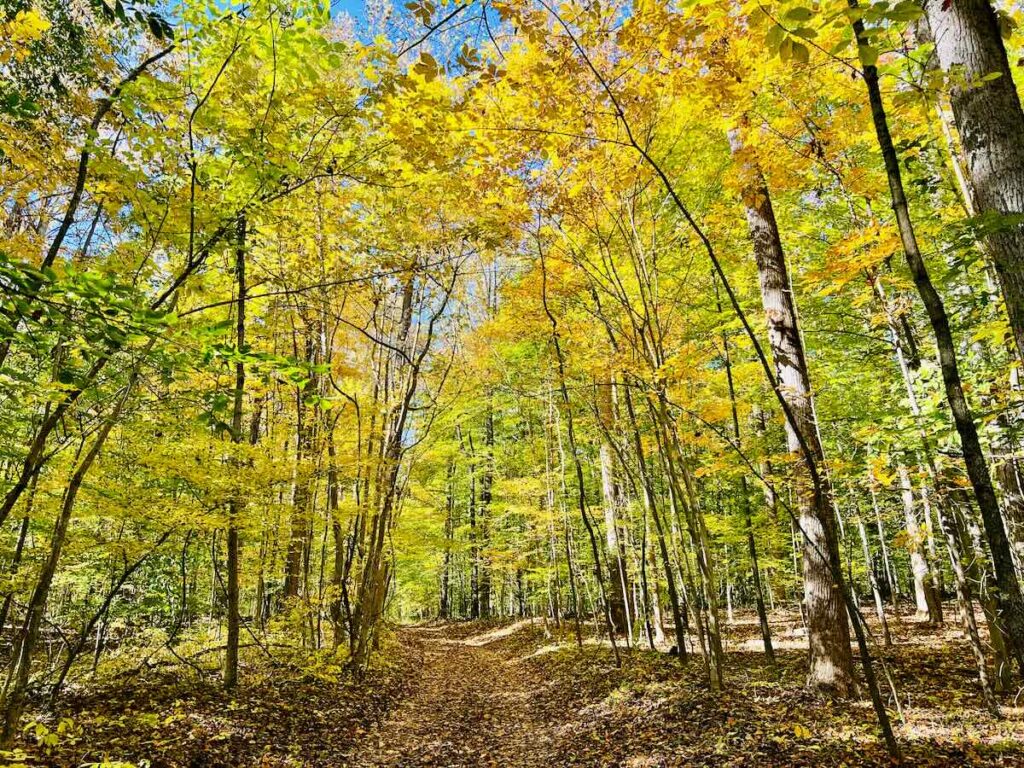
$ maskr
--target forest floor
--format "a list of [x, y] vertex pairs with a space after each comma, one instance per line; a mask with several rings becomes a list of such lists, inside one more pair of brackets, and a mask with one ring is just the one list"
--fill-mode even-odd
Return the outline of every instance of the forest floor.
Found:
[[[23, 736], [21, 764], [69, 767], [118, 760], [141, 766], [326, 766], [352, 768], [620, 766], [630, 768], [673, 766], [852, 766], [892, 764], [879, 740], [869, 702], [832, 702], [804, 690], [805, 643], [789, 616], [775, 625], [781, 669], [775, 677], [764, 666], [753, 617], [739, 615], [731, 628], [725, 693], [709, 691], [698, 656], [685, 667], [664, 652], [623, 649], [624, 667], [616, 668], [610, 648], [590, 641], [577, 650], [570, 626], [557, 628], [530, 621], [507, 624], [464, 623], [403, 628], [387, 651], [389, 662], [360, 682], [311, 674], [295, 667], [276, 667], [228, 696], [210, 679], [182, 675], [136, 680], [68, 697], [60, 711], [70, 719], [59, 734], [59, 714], [43, 718]], [[898, 693], [904, 720], [900, 722], [888, 683], [882, 682], [909, 766], [1024, 766], [1024, 708], [1013, 705], [1015, 692], [1004, 697], [1004, 718], [995, 721], [982, 707], [965, 645], [951, 622], [939, 631], [905, 619], [894, 626], [897, 644], [882, 655]]]

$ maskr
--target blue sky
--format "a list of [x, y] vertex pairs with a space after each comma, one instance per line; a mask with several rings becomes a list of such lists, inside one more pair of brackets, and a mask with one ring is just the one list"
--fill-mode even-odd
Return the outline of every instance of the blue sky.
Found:
[[339, 13], [343, 12], [347, 13], [357, 19], [361, 18], [363, 14], [364, 4], [363, 0], [331, 0], [331, 4], [332, 16]]

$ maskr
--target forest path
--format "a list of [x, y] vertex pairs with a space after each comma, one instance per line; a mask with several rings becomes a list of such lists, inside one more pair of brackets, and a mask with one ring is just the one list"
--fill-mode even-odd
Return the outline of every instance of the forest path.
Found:
[[556, 765], [557, 761], [551, 759], [557, 724], [543, 721], [531, 705], [531, 698], [546, 683], [532, 678], [528, 667], [508, 652], [490, 648], [488, 635], [465, 639], [444, 638], [427, 628], [409, 630], [423, 645], [423, 659], [419, 681], [409, 695], [355, 751], [355, 767], [365, 768], [442, 766], [446, 768], [467, 768], [478, 766], [495, 766], [525, 768]]

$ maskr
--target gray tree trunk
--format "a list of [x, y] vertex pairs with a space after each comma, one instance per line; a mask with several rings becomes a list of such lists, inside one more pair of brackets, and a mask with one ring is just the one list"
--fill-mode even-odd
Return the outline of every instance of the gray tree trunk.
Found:
[[618, 529], [618, 519], [622, 503], [621, 492], [615, 474], [614, 450], [611, 436], [615, 428], [615, 417], [613, 397], [614, 382], [610, 379], [596, 384], [596, 397], [597, 413], [602, 423], [602, 437], [599, 448], [599, 457], [605, 530], [605, 543], [609, 566], [609, 606], [613, 625], [616, 632], [629, 634], [631, 629], [629, 611], [629, 578]]
[[[762, 301], [767, 319], [769, 338], [780, 388], [796, 423], [786, 425], [788, 449], [799, 458], [802, 454], [801, 438], [811, 452], [817, 465], [823, 467], [824, 457], [818, 433], [806, 359], [797, 324], [797, 316], [781, 241], [767, 185], [755, 164], [744, 161], [738, 131], [732, 131], [729, 138], [733, 152], [741, 162], [747, 178], [743, 196], [749, 230], [759, 275]], [[806, 608], [810, 649], [809, 687], [847, 697], [855, 690], [849, 628], [843, 595], [833, 576], [834, 571], [841, 573], [835, 518], [826, 477], [822, 475], [820, 492], [816, 491], [802, 460], [798, 458], [794, 465], [799, 468], [795, 479], [799, 510], [799, 523], [804, 539], [803, 554], [804, 603]]]
[[[935, 53], [943, 72], [950, 76], [950, 102], [965, 158], [975, 210], [980, 214], [1010, 216], [1024, 214], [1024, 114], [1013, 80], [996, 13], [988, 0], [926, 0], [923, 4], [935, 43]], [[1006, 222], [990, 228], [985, 238], [985, 244], [998, 274], [1018, 353], [1024, 360], [1024, 222]]]
[[900, 493], [904, 514], [913, 579], [917, 614], [918, 619], [934, 624], [942, 624], [941, 598], [932, 578], [932, 570], [926, 555], [923, 538], [923, 534], [914, 502], [914, 495], [908, 471], [900, 462], [897, 467], [900, 487]]

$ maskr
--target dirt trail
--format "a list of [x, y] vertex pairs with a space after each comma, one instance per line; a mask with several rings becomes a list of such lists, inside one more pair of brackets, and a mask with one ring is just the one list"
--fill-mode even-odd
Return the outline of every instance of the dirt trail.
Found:
[[530, 768], [558, 764], [552, 758], [557, 724], [542, 721], [531, 704], [531, 698], [544, 683], [531, 677], [527, 666], [510, 655], [489, 648], [488, 636], [465, 639], [450, 639], [425, 630], [413, 631], [424, 647], [423, 667], [416, 687], [379, 727], [364, 740], [353, 756], [358, 768], [433, 766], [452, 768], [491, 766]]

